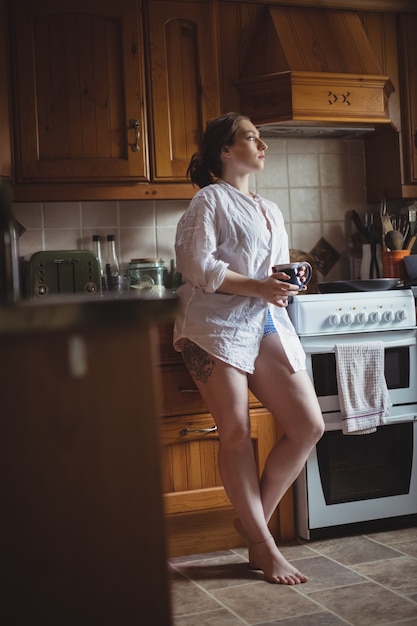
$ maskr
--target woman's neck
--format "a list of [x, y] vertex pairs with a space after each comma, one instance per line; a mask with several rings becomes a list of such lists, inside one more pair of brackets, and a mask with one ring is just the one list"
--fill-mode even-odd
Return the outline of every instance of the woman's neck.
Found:
[[249, 190], [249, 175], [238, 176], [238, 175], [233, 176], [229, 174], [221, 177], [221, 179], [234, 187], [246, 195], [253, 197]]

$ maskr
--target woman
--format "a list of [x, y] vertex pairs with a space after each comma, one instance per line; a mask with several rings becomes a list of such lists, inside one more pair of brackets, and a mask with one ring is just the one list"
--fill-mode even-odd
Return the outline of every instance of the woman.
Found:
[[[219, 440], [219, 468], [225, 489], [237, 515], [235, 526], [248, 543], [250, 563], [263, 571], [268, 582], [287, 584], [303, 583], [308, 579], [285, 559], [276, 545], [267, 525], [280, 500], [300, 472], [310, 451], [323, 433], [323, 421], [313, 386], [305, 370], [305, 354], [285, 309], [289, 296], [298, 293], [298, 287], [284, 281], [288, 276], [282, 273], [271, 274], [271, 266], [289, 261], [288, 239], [282, 215], [275, 204], [249, 191], [249, 175], [263, 170], [267, 146], [260, 138], [258, 131], [248, 118], [232, 112], [208, 122], [200, 151], [192, 157], [187, 174], [200, 188], [178, 225], [176, 240], [177, 267], [185, 283], [179, 288], [180, 310], [174, 327], [174, 346], [182, 352], [185, 363], [217, 425]], [[259, 484], [250, 433], [248, 387], [279, 423], [284, 435], [270, 452]]]

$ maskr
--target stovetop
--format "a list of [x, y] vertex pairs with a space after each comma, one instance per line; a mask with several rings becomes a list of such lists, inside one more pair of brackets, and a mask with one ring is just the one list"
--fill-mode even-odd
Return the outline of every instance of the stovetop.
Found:
[[288, 312], [298, 335], [310, 335], [370, 332], [414, 328], [416, 324], [416, 312], [414, 296], [412, 289], [401, 289], [397, 290], [358, 292], [331, 294], [310, 294], [294, 296], [288, 304]]

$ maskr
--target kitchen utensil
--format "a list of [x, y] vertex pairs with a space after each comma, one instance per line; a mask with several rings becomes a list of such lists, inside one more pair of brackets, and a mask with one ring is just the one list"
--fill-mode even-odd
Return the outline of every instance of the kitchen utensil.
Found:
[[412, 250], [417, 240], [417, 235], [412, 235], [414, 236], [411, 236], [407, 243], [407, 244], [405, 247], [406, 250]]
[[369, 235], [367, 229], [362, 222], [362, 221], [358, 213], [354, 210], [352, 210], [351, 213], [351, 218], [357, 230], [360, 237], [362, 243], [369, 243]]
[[385, 236], [385, 234], [393, 229], [392, 223], [390, 218], [387, 212], [387, 206], [386, 199], [382, 197], [380, 208], [380, 219], [381, 223], [382, 235]]
[[374, 278], [379, 279], [380, 277], [380, 270], [377, 258], [377, 237], [373, 221], [369, 227], [369, 234], [371, 254], [371, 258], [369, 275], [370, 279]]
[[404, 243], [404, 237], [400, 231], [394, 229], [388, 232], [387, 232], [384, 238], [384, 242], [389, 250], [402, 250]]
[[319, 292], [323, 294], [355, 292], [378, 291], [389, 290], [397, 287], [399, 283], [399, 279], [387, 278], [382, 278], [380, 279], [358, 280], [346, 280], [318, 283]]
[[92, 251], [86, 250], [59, 250], [57, 251], [40, 251], [33, 254], [30, 258], [27, 270], [26, 282], [27, 286], [27, 295], [31, 298], [44, 297], [51, 294], [94, 294], [101, 293], [101, 276], [98, 259]]

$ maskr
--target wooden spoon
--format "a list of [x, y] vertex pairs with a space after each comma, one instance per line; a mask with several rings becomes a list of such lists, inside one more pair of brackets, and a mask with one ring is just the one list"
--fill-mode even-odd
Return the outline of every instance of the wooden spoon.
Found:
[[395, 229], [388, 231], [385, 235], [384, 240], [387, 247], [391, 250], [399, 250], [403, 249], [404, 242], [404, 238], [401, 232]]

